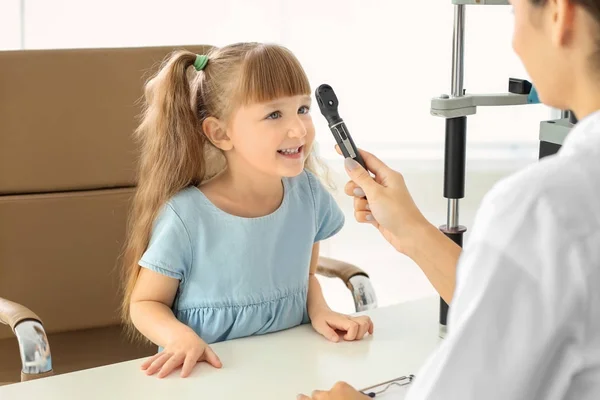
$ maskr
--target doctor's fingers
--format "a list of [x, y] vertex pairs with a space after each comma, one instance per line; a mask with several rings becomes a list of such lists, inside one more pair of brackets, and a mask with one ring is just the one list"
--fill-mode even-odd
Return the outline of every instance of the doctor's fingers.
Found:
[[319, 390], [316, 390], [311, 393], [310, 397], [306, 395], [302, 394], [301, 394], [297, 396], [297, 400], [325, 400], [329, 398], [328, 396], [328, 392], [323, 391]]
[[348, 196], [359, 197], [365, 197], [365, 193], [364, 192], [355, 182], [351, 181], [348, 181], [345, 186], [344, 191]]
[[377, 227], [378, 227], [378, 223], [377, 222], [370, 211], [355, 211], [354, 214], [356, 221], [362, 223], [367, 223], [372, 224]]
[[311, 395], [313, 400], [326, 400], [330, 398], [329, 392], [324, 391], [320, 390], [316, 390], [311, 393]]
[[370, 211], [370, 206], [367, 199], [358, 197], [354, 197], [354, 207], [355, 211]]

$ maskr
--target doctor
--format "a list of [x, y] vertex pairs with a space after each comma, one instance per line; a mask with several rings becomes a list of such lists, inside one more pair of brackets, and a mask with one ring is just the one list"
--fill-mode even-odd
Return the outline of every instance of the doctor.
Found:
[[[514, 48], [524, 64], [543, 102], [555, 108], [573, 110], [579, 121], [569, 135], [558, 155], [547, 158], [498, 184], [484, 199], [468, 242], [463, 251], [426, 221], [413, 202], [401, 175], [391, 170], [374, 156], [364, 152], [365, 163], [375, 176], [375, 181], [356, 162], [346, 161], [347, 170], [352, 180], [346, 187], [346, 193], [355, 197], [355, 214], [358, 221], [373, 224], [398, 251], [412, 258], [420, 267], [443, 298], [451, 304], [447, 337], [418, 374], [408, 394], [409, 400], [457, 399], [464, 400], [559, 399], [600, 400], [600, 0], [512, 0], [515, 15]], [[312, 400], [368, 399], [346, 383], [338, 383], [328, 392], [312, 392]], [[369, 202], [362, 199], [363, 191]]]

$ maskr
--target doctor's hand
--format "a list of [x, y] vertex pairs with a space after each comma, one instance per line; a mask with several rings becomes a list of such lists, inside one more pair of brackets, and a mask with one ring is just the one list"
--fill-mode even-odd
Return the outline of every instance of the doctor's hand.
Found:
[[337, 382], [330, 391], [321, 391], [317, 390], [312, 392], [311, 397], [302, 394], [297, 397], [297, 400], [366, 400], [371, 398], [359, 392], [347, 383], [343, 382]]
[[198, 362], [204, 361], [216, 368], [221, 368], [222, 364], [219, 358], [209, 346], [194, 332], [190, 330], [178, 335], [175, 341], [166, 345], [163, 351], [149, 358], [142, 364], [141, 369], [146, 371], [146, 375], [153, 375], [158, 371], [157, 378], [163, 378], [167, 376], [176, 369], [181, 366], [181, 377], [187, 377]]
[[[375, 156], [365, 151], [359, 150], [369, 171], [374, 174], [374, 178], [359, 164], [349, 157], [345, 161], [346, 171], [352, 180], [345, 185], [345, 194], [354, 197], [355, 218], [358, 222], [371, 224], [377, 227], [386, 240], [398, 251], [405, 254], [411, 250], [415, 245], [420, 233], [430, 228], [430, 224], [422, 214], [414, 202], [401, 174], [393, 170]], [[336, 145], [337, 152], [341, 154], [340, 148]]]
[[337, 342], [342, 338], [347, 341], [361, 340], [367, 333], [373, 334], [373, 323], [368, 316], [359, 316], [355, 317], [349, 316], [335, 312], [326, 307], [313, 312], [310, 316], [312, 325], [315, 330], [326, 338], [333, 342]]

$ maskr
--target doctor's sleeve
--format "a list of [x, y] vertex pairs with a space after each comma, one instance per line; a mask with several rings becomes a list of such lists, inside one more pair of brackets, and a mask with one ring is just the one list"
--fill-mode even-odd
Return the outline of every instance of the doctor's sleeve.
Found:
[[140, 266], [179, 280], [184, 281], [187, 275], [187, 272], [192, 262], [192, 253], [190, 236], [187, 229], [179, 215], [176, 211], [170, 204], [166, 204], [161, 210], [154, 222], [150, 238], [149, 245], [139, 261]]
[[[473, 400], [541, 399], [552, 393], [567, 387], [571, 377], [564, 371], [574, 367], [577, 362], [577, 334], [566, 316], [576, 305], [567, 299], [556, 298], [557, 293], [549, 293], [540, 280], [491, 243], [479, 242], [463, 253], [458, 269], [463, 268], [464, 279], [460, 282], [450, 309], [449, 332], [437, 351], [427, 362], [416, 378], [407, 398], [411, 400], [433, 400], [450, 399]], [[566, 303], [561, 306], [556, 306], [561, 300]], [[572, 362], [572, 366], [561, 363]]]

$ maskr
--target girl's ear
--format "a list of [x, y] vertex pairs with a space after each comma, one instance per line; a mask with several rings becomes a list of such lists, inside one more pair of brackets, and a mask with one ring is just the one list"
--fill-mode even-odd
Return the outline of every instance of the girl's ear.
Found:
[[224, 151], [228, 151], [233, 148], [233, 144], [231, 140], [227, 135], [226, 130], [224, 123], [216, 118], [212, 117], [208, 117], [203, 121], [202, 128], [206, 136], [211, 142], [214, 145], [218, 148]]

